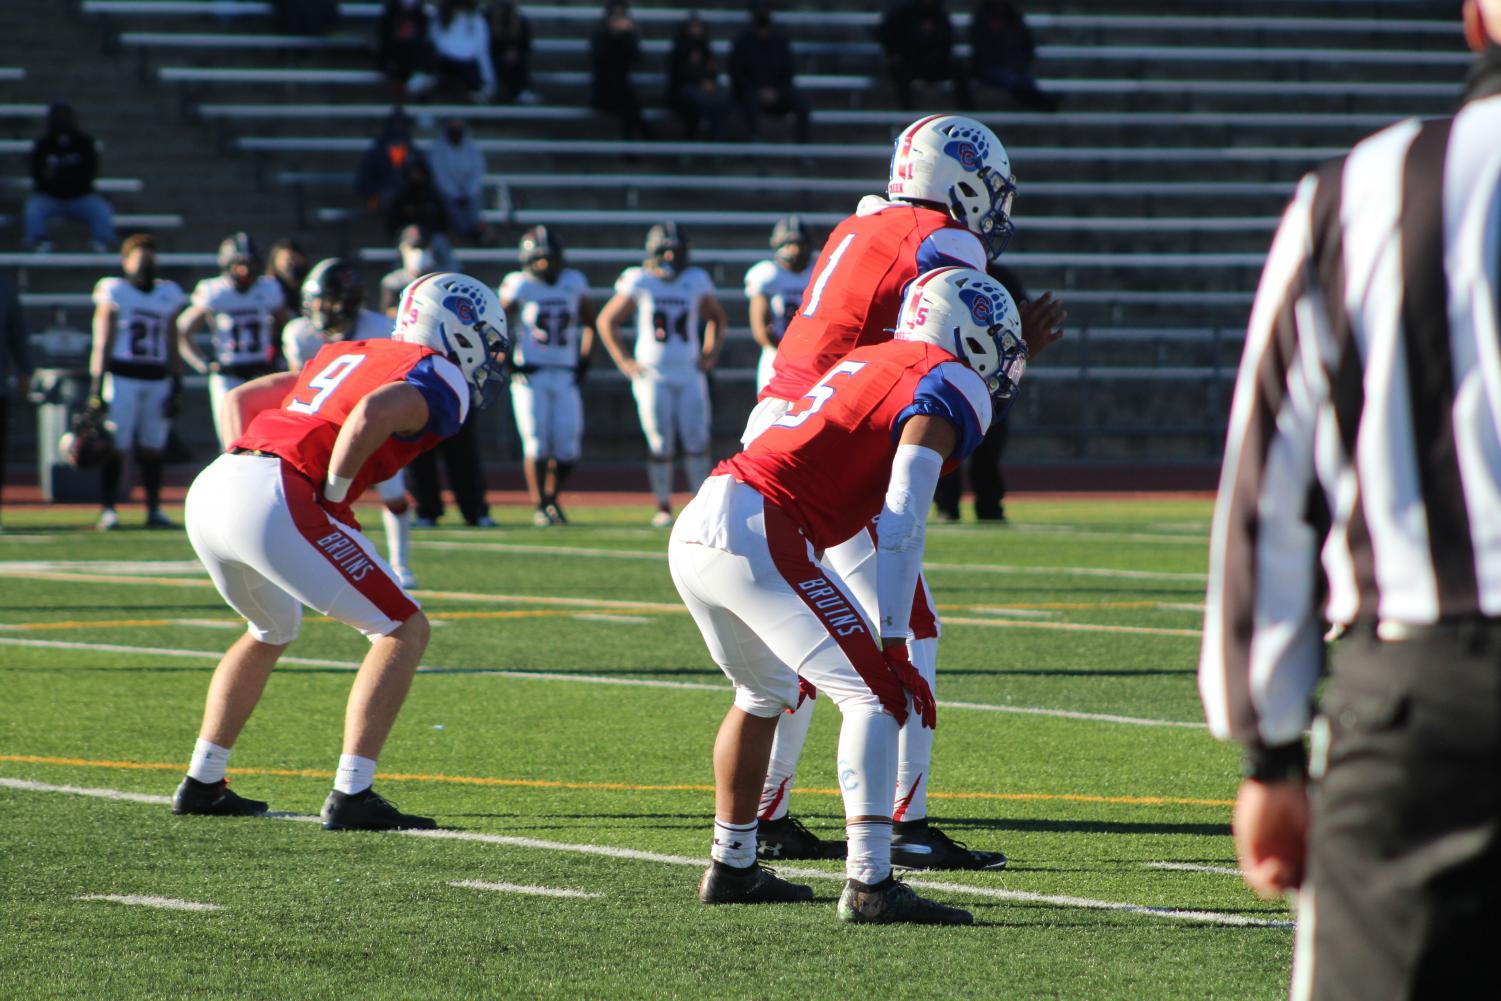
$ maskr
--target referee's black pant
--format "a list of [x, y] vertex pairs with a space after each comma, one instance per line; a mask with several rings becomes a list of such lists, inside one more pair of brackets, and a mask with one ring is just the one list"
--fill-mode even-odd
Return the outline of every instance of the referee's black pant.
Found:
[[1475, 620], [1408, 629], [1406, 638], [1379, 639], [1371, 626], [1353, 629], [1335, 647], [1331, 682], [1315, 731], [1314, 774], [1320, 773], [1320, 744], [1327, 733], [1327, 763], [1313, 787], [1308, 879], [1300, 899], [1292, 999], [1379, 1001], [1386, 999], [1494, 999], [1501, 996], [1501, 620]]
[[447, 471], [448, 481], [465, 522], [471, 526], [490, 513], [485, 497], [485, 477], [480, 455], [475, 413], [471, 412], [457, 433], [416, 458], [408, 465], [408, 486], [415, 500], [416, 517], [435, 521], [442, 517], [445, 509], [439, 477], [438, 462], [440, 456]]

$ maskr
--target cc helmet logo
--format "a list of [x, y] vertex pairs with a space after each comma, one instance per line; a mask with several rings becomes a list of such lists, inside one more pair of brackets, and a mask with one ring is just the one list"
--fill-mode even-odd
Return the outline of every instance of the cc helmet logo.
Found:
[[474, 304], [468, 299], [454, 294], [445, 299], [443, 305], [450, 310], [466, 325], [473, 325], [477, 320], [478, 316]]
[[961, 299], [969, 308], [976, 323], [986, 327], [990, 326], [992, 317], [995, 311], [995, 305], [989, 295], [978, 289], [963, 289], [959, 294]]
[[952, 140], [945, 145], [944, 152], [958, 162], [963, 170], [970, 172], [977, 172], [982, 165], [981, 153], [974, 143], [963, 140]]

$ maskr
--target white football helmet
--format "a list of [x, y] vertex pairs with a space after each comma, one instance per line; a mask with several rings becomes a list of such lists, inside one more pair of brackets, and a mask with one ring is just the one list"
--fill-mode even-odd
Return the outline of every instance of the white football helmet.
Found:
[[1011, 294], [997, 281], [979, 270], [960, 267], [944, 267], [925, 272], [909, 286], [902, 303], [893, 337], [933, 344], [951, 353], [982, 377], [996, 402], [1009, 400], [1015, 393], [1025, 369], [1029, 352], [1022, 334], [1019, 312]]
[[1016, 183], [1005, 148], [990, 129], [972, 118], [955, 115], [938, 115], [922, 118], [908, 126], [896, 139], [888, 183], [889, 199], [930, 202], [942, 206], [980, 239], [990, 260], [1000, 257], [1015, 230], [1009, 217], [1016, 192]]
[[474, 406], [480, 410], [494, 401], [504, 380], [506, 354], [509, 347], [506, 317], [494, 292], [482, 282], [461, 273], [439, 272], [421, 276], [406, 287], [399, 303], [392, 339], [425, 346], [447, 357], [458, 365], [472, 389]]

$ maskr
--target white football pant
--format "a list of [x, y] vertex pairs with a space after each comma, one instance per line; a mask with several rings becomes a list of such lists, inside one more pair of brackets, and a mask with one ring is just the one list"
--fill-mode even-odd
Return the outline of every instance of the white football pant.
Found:
[[513, 379], [511, 385], [512, 406], [525, 457], [529, 460], [552, 458], [562, 462], [574, 462], [580, 457], [583, 414], [581, 395], [572, 369], [549, 367]]
[[116, 443], [121, 452], [128, 452], [134, 444], [145, 450], [159, 452], [163, 450], [167, 441], [170, 423], [163, 410], [171, 391], [169, 378], [153, 379], [140, 379], [106, 373], [103, 384], [103, 398], [109, 407], [108, 422], [113, 424]]

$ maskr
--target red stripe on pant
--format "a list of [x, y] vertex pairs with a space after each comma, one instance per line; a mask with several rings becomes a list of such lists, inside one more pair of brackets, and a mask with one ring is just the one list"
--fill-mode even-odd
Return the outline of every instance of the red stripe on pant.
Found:
[[378, 562], [370, 558], [344, 527], [333, 521], [317, 501], [312, 483], [283, 460], [281, 464], [282, 483], [291, 516], [300, 533], [339, 573], [383, 614], [397, 622], [403, 622], [418, 611], [418, 607], [398, 584], [386, 574]]
[[770, 803], [758, 816], [758, 820], [770, 821], [785, 797], [787, 784], [791, 779], [783, 779], [779, 785], [776, 793]]
[[764, 504], [764, 519], [769, 552], [777, 569], [837, 643], [859, 675], [883, 703], [905, 704], [906, 694], [886, 663], [876, 642], [853, 600], [829, 580], [823, 568], [812, 559], [808, 541], [785, 511], [768, 500]]
[[[930, 601], [925, 582], [925, 576], [920, 573], [916, 587], [910, 615], [909, 626], [916, 640], [935, 638], [939, 637], [937, 612]], [[874, 547], [878, 547], [878, 535], [875, 521], [868, 523], [866, 530]]]
[[921, 784], [923, 776], [919, 773], [908, 794], [897, 803], [893, 812], [893, 821], [902, 821], [913, 799]]

